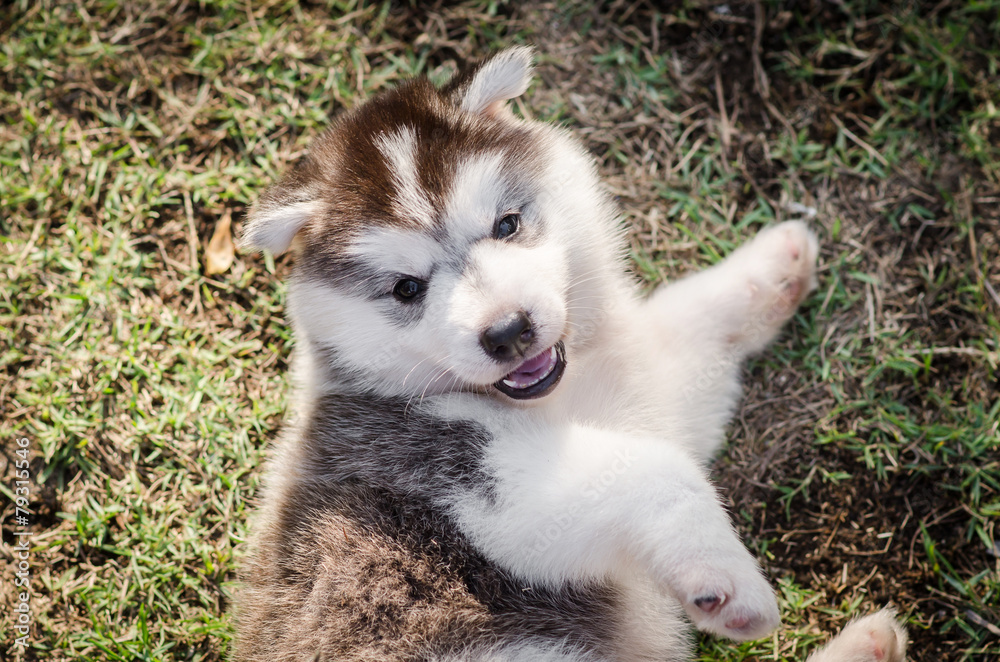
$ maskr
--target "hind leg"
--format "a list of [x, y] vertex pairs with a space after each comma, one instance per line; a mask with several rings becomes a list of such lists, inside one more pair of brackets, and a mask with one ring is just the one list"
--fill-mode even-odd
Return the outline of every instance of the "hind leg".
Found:
[[908, 637], [904, 628], [895, 618], [894, 612], [886, 608], [879, 612], [851, 622], [844, 630], [822, 649], [809, 657], [807, 662], [901, 662], [905, 660]]
[[766, 228], [722, 262], [708, 269], [660, 288], [644, 304], [644, 312], [652, 327], [659, 353], [656, 368], [667, 406], [682, 408], [681, 415], [695, 413], [703, 423], [718, 431], [698, 453], [704, 457], [709, 456], [721, 440], [721, 432], [731, 415], [740, 394], [738, 377], [741, 363], [750, 355], [760, 351], [769, 344], [815, 284], [815, 268], [818, 246], [815, 236], [802, 222], [793, 221]]

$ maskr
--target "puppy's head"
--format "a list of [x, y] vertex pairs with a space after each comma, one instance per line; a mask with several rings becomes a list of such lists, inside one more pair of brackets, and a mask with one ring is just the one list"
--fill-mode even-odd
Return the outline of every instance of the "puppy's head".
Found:
[[564, 133], [545, 125], [516, 119], [505, 103], [524, 92], [531, 78], [531, 51], [525, 47], [503, 50], [438, 90], [425, 79], [414, 80], [376, 96], [343, 117], [311, 146], [310, 154], [254, 205], [243, 238], [243, 246], [280, 253], [292, 247], [297, 257], [288, 303], [298, 335], [343, 381], [387, 395], [410, 396], [456, 390], [478, 390], [517, 400], [536, 399], [554, 391], [572, 354], [574, 332], [595, 309], [590, 274], [607, 257], [615, 216], [585, 152]]

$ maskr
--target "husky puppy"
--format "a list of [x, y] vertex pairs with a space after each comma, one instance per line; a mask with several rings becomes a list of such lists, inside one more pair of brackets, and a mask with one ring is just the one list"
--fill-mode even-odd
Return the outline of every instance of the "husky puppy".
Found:
[[[310, 154], [252, 207], [243, 246], [296, 256], [287, 303], [295, 332], [299, 382], [293, 419], [275, 451], [237, 610], [236, 660], [492, 662], [687, 660], [692, 650], [688, 625], [739, 641], [765, 636], [780, 623], [775, 596], [760, 567], [739, 539], [706, 474], [706, 462], [719, 447], [738, 396], [739, 361], [769, 344], [813, 285], [818, 242], [803, 224], [790, 221], [765, 230], [722, 263], [641, 298], [626, 271], [619, 212], [600, 184], [592, 158], [566, 130], [514, 117], [505, 103], [526, 90], [533, 70], [529, 48], [504, 49], [439, 89], [422, 77], [380, 94], [342, 117], [312, 145]], [[854, 624], [825, 651], [827, 661], [901, 661], [907, 637], [884, 611]]]

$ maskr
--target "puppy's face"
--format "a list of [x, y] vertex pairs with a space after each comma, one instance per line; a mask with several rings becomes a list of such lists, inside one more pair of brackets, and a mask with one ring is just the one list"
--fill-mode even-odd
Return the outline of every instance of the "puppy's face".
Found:
[[252, 244], [280, 252], [290, 243], [296, 248], [295, 276], [288, 303], [297, 328], [343, 378], [381, 393], [411, 397], [453, 390], [480, 390], [517, 400], [533, 400], [553, 392], [562, 376], [578, 310], [587, 241], [585, 214], [605, 211], [592, 208], [597, 185], [587, 160], [559, 134], [544, 126], [514, 119], [501, 101], [523, 91], [530, 73], [529, 52], [518, 48], [500, 53], [469, 75], [440, 90], [420, 79], [378, 96], [345, 117], [313, 145], [309, 157], [255, 206], [245, 238]]

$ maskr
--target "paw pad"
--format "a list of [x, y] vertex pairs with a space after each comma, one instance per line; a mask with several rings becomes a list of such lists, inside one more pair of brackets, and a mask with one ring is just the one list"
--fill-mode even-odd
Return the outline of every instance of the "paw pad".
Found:
[[694, 605], [707, 613], [713, 613], [721, 607], [725, 601], [725, 598], [714, 595], [708, 595], [704, 596], [701, 596], [693, 600]]
[[725, 622], [725, 628], [736, 631], [745, 631], [751, 623], [751, 618], [747, 616], [741, 616]]

